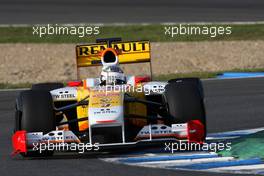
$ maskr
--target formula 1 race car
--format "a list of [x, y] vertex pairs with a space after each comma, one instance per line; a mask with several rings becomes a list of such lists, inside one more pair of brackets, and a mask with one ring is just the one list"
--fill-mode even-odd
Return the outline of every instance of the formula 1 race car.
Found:
[[201, 143], [205, 140], [206, 134], [206, 117], [205, 113], [203, 89], [201, 82], [198, 78], [183, 78], [173, 79], [166, 82], [152, 81], [152, 76], [126, 76], [118, 64], [149, 62], [151, 68], [150, 49], [150, 41], [144, 41], [122, 42], [120, 38], [112, 38], [110, 39], [97, 39], [96, 44], [80, 45], [76, 46], [77, 65], [78, 75], [80, 67], [102, 66], [102, 71], [100, 77], [96, 78], [90, 78], [79, 81], [75, 81], [69, 82], [66, 87], [61, 83], [46, 83], [34, 84], [30, 90], [22, 91], [16, 99], [15, 122], [15, 127], [12, 139], [14, 152], [19, 153], [26, 157], [41, 156], [48, 156], [52, 155], [54, 150], [69, 150], [73, 149], [77, 150], [76, 145], [84, 144], [89, 145], [91, 150], [98, 150], [109, 147], [124, 147], [134, 145], [141, 143], [149, 143], [157, 141], [181, 141]]

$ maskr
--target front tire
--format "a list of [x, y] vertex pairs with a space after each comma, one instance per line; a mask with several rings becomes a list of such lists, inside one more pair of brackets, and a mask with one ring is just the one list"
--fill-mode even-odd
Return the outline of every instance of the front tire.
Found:
[[[16, 105], [17, 112], [16, 115], [16, 120], [15, 131], [18, 130], [24, 130], [28, 132], [40, 132], [47, 133], [56, 129], [55, 113], [53, 109], [53, 103], [52, 98], [49, 92], [37, 90], [27, 90], [29, 91], [24, 91], [20, 93], [19, 97], [17, 98]], [[49, 156], [53, 154], [53, 151], [46, 151], [42, 153], [40, 153], [37, 151], [30, 151], [25, 154], [21, 154], [25, 157], [40, 157]]]
[[203, 92], [201, 92], [202, 88], [201, 85], [197, 86], [199, 82], [198, 80], [194, 80], [196, 81], [194, 82], [189, 81], [191, 80], [185, 81], [184, 80], [179, 82], [175, 81], [169, 82], [165, 87], [165, 93], [164, 93], [166, 105], [167, 107], [168, 117], [165, 122], [169, 125], [173, 124], [174, 123], [186, 123], [193, 120], [198, 120], [203, 124], [205, 133], [203, 138], [205, 139], [206, 135], [206, 116], [204, 103], [203, 98]]

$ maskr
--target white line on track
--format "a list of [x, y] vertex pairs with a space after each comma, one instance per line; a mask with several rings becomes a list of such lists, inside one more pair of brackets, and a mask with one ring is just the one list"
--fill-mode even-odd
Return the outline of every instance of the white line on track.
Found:
[[[117, 163], [121, 163], [129, 165], [145, 167], [156, 168], [172, 169], [187, 170], [188, 166], [196, 165], [211, 165], [219, 163], [239, 162], [240, 161], [233, 157], [224, 157], [220, 156], [216, 153], [212, 152], [188, 152], [186, 153], [178, 153], [172, 154], [170, 159], [165, 159], [168, 155], [168, 153], [164, 154], [165, 153], [147, 153], [134, 155], [117, 156], [115, 159], [115, 156], [107, 158], [99, 158], [104, 161]], [[255, 174], [264, 175], [264, 164], [262, 161], [261, 163], [257, 163], [245, 165], [235, 165], [231, 164], [228, 166], [223, 167], [223, 166], [219, 167], [203, 169], [203, 171], [209, 172], [228, 173], [251, 174]], [[241, 130], [231, 131], [219, 133], [209, 134], [213, 140], [214, 137], [222, 137], [220, 136], [226, 137], [234, 135], [244, 135], [253, 134], [260, 131], [264, 131], [264, 128], [254, 128], [256, 129]], [[202, 158], [197, 156], [205, 155], [206, 157]], [[187, 156], [193, 156], [190, 158]], [[209, 156], [212, 155], [212, 157]]]
[[248, 135], [256, 133], [262, 131], [264, 131], [264, 127], [260, 127], [262, 128], [257, 128], [244, 130], [240, 130], [224, 132], [215, 133], [211, 133], [207, 135], [206, 140], [210, 140], [223, 139], [230, 139], [239, 137], [243, 135]]
[[239, 170], [237, 171], [242, 170], [258, 170], [263, 169], [264, 171], [264, 164], [258, 164], [254, 165], [250, 165], [244, 166], [246, 165], [241, 166], [237, 166], [223, 167], [211, 169], [206, 170], [208, 171], [230, 171]]
[[160, 167], [162, 168], [170, 166], [176, 166], [192, 164], [205, 163], [213, 162], [230, 161], [235, 159], [232, 157], [218, 157], [216, 158], [212, 158], [194, 159], [179, 160], [163, 161], [158, 161], [150, 162], [134, 163], [136, 164], [132, 163], [131, 165], [147, 166], [150, 167]]
[[195, 152], [191, 151], [186, 154], [187, 153], [179, 153], [175, 154], [167, 153], [150, 153], [138, 154], [134, 154], [124, 155], [120, 157], [115, 157], [114, 155], [114, 158], [109, 157], [105, 158], [100, 158], [106, 161], [113, 162], [113, 161], [117, 161], [117, 162], [122, 159], [126, 159], [130, 158], [130, 159], [141, 157], [139, 158], [144, 158], [163, 156], [168, 156], [168, 154], [171, 156], [185, 156], [202, 155], [210, 155], [208, 154], [216, 155], [216, 153], [212, 152], [199, 152], [201, 151]]

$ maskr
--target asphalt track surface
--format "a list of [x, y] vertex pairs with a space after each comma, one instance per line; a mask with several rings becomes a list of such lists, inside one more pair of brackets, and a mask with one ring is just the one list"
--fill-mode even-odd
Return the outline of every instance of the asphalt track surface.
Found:
[[[18, 156], [14, 158], [10, 157], [11, 151], [11, 136], [13, 128], [14, 105], [14, 101], [19, 91], [0, 91], [0, 134], [1, 138], [0, 143], [0, 154], [1, 158], [0, 163], [0, 176], [27, 175], [57, 175], [55, 176], [64, 175], [106, 176], [120, 176], [124, 175], [129, 176], [138, 176], [142, 175], [147, 176], [176, 175], [178, 176], [189, 175], [203, 176], [214, 175], [228, 175], [226, 174], [222, 174], [195, 172], [175, 171], [150, 168], [141, 168], [117, 164], [107, 163], [97, 159], [98, 156], [88, 154], [77, 156], [73, 155], [61, 156], [56, 156], [46, 159], [29, 159], [25, 160]], [[203, 82], [205, 90], [208, 130], [210, 132], [218, 132], [234, 130], [247, 129], [259, 127], [263, 127], [264, 121], [264, 78], [249, 78], [247, 79], [213, 80]]]
[[0, 0], [0, 24], [29, 24], [64, 23], [153, 23], [176, 22], [207, 22], [254, 21], [264, 21], [264, 0], [144, 0], [85, 0], [14, 0]]

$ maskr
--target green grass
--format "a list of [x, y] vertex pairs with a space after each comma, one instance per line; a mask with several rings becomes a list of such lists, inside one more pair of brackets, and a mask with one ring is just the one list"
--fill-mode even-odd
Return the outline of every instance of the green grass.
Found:
[[180, 78], [187, 77], [185, 78], [192, 77], [197, 77], [203, 79], [209, 78], [213, 78], [217, 76], [217, 75], [222, 72], [194, 72], [190, 73], [178, 73], [172, 74], [160, 75], [156, 75], [152, 76], [155, 77], [152, 79], [156, 80], [165, 81], [176, 78]]
[[[219, 74], [220, 74], [224, 72], [264, 72], [264, 68], [252, 68], [248, 69], [236, 69], [227, 71], [211, 72], [201, 72], [183, 73], [170, 74], [162, 75], [154, 75], [154, 80], [165, 81], [175, 78], [181, 78], [186, 77], [184, 78], [193, 77], [197, 77], [203, 79], [214, 78]], [[29, 88], [31, 87], [33, 83], [20, 83], [16, 84], [10, 83], [0, 83], [0, 89], [10, 89], [25, 88]], [[68, 84], [64, 83], [66, 87], [66, 85]]]
[[10, 83], [0, 83], [0, 89], [11, 89], [26, 88], [30, 88], [32, 84], [30, 83], [20, 83], [16, 84]]
[[[120, 37], [124, 40], [149, 40], [153, 42], [160, 42], [191, 41], [201, 41], [236, 40], [264, 40], [264, 24], [231, 24], [233, 25], [190, 25], [192, 26], [207, 27], [218, 26], [216, 27], [222, 26], [225, 28], [231, 26], [232, 28], [232, 34], [228, 35], [219, 35], [216, 37], [212, 38], [208, 35], [179, 35], [172, 37], [164, 34], [165, 32], [164, 25], [137, 25], [115, 26], [100, 26], [100, 34], [82, 37], [78, 37], [78, 35], [45, 35], [41, 37], [37, 35], [33, 35], [33, 31], [32, 27], [0, 27], [0, 43], [82, 43], [95, 42], [96, 37], [97, 38]], [[166, 25], [167, 28], [170, 25]], [[179, 26], [177, 25], [171, 25], [174, 26]]]

